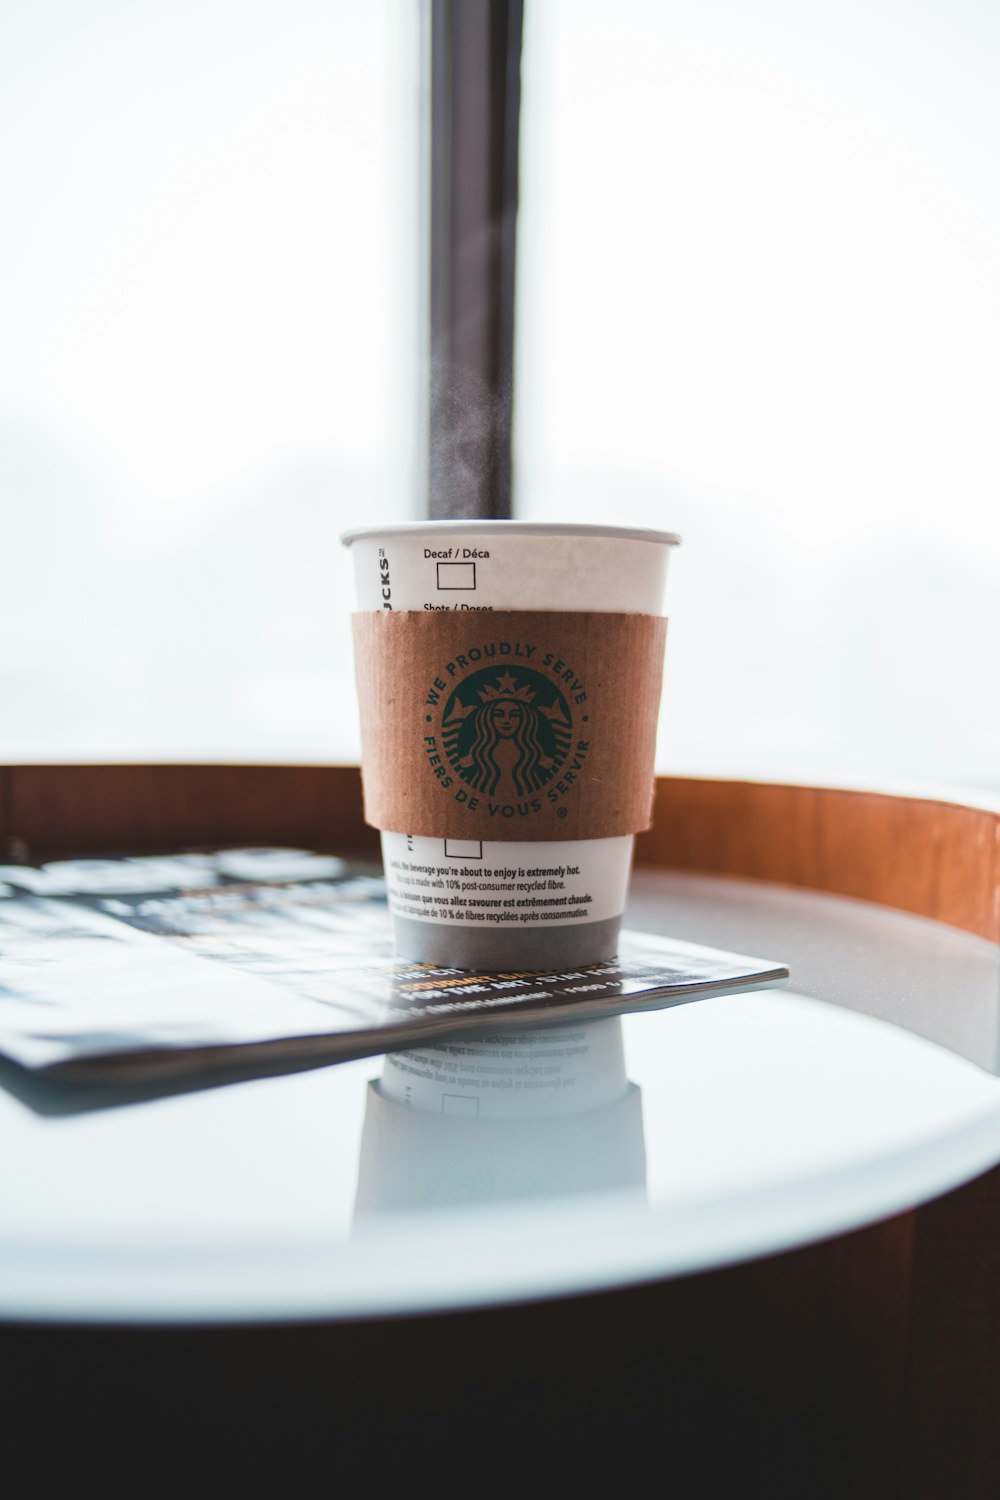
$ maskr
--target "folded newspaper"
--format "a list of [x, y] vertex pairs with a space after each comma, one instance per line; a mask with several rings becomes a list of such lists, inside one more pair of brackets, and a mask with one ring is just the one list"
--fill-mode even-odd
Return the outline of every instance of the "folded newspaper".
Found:
[[32, 1071], [82, 1080], [141, 1079], [242, 1063], [287, 1065], [374, 1055], [465, 1032], [591, 1020], [785, 982], [790, 973], [782, 964], [626, 930], [615, 961], [548, 972], [479, 972], [400, 962], [395, 956], [381, 874], [311, 851], [272, 848], [0, 866], [0, 1054]]

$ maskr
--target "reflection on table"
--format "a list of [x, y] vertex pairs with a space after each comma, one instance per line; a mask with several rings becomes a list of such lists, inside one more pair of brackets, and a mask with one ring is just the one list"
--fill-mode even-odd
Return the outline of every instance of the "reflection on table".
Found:
[[626, 1076], [621, 1019], [615, 1018], [594, 1023], [545, 1028], [387, 1054], [381, 1076], [368, 1087], [355, 1207], [355, 1227], [380, 1214], [614, 1191], [645, 1192], [645, 1158], [641, 1092]]

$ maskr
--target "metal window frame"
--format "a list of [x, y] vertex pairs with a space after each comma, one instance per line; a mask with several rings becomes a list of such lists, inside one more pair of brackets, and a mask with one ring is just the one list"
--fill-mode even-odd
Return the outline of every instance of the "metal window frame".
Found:
[[424, 95], [427, 103], [423, 193], [427, 274], [425, 417], [427, 437], [425, 514], [432, 518], [504, 518], [512, 515], [512, 442], [514, 307], [523, 0], [424, 0]]

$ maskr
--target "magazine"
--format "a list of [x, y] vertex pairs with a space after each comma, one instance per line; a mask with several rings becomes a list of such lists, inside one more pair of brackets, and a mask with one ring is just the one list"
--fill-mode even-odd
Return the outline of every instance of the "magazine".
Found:
[[331, 856], [295, 849], [230, 849], [167, 856], [59, 861], [40, 866], [0, 866], [0, 1054], [28, 1070], [77, 1080], [142, 1079], [247, 1062], [314, 1063], [375, 1055], [464, 1033], [592, 1020], [786, 982], [790, 973], [782, 963], [626, 930], [614, 961], [545, 972], [481, 972], [402, 962], [394, 955], [385, 888], [380, 872]]

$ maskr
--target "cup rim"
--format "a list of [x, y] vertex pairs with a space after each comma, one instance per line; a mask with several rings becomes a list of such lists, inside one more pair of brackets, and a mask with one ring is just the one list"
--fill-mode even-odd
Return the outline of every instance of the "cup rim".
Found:
[[681, 545], [681, 537], [675, 533], [644, 528], [634, 528], [594, 523], [551, 523], [498, 518], [458, 519], [432, 519], [353, 528], [339, 534], [341, 543], [347, 547], [361, 539], [410, 535], [438, 535], [459, 534], [496, 535], [509, 533], [564, 536], [587, 536], [642, 541], [671, 546]]

